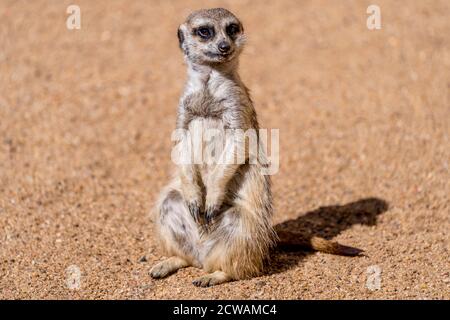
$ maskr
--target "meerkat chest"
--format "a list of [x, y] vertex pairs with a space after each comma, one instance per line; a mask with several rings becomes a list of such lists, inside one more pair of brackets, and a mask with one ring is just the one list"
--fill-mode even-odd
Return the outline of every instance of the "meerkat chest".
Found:
[[205, 90], [206, 91], [197, 91], [190, 94], [186, 96], [183, 100], [183, 108], [186, 116], [185, 118], [187, 123], [190, 125], [191, 122], [197, 118], [205, 118], [222, 119], [225, 111], [223, 100], [217, 98]]
[[194, 164], [198, 165], [205, 170], [213, 169], [219, 164], [225, 164], [224, 155], [228, 142], [233, 131], [231, 128], [240, 128], [240, 115], [244, 110], [240, 108], [242, 95], [240, 94], [239, 87], [235, 85], [230, 80], [219, 81], [214, 78], [206, 84], [196, 87], [192, 85], [188, 87], [182, 100], [181, 110], [182, 114], [179, 118], [178, 126], [188, 130], [190, 137], [188, 140], [190, 141], [190, 156]]
[[217, 118], [208, 118], [198, 117], [191, 121], [188, 128], [191, 142], [190, 148], [191, 150], [191, 158], [194, 162], [194, 164], [200, 165], [203, 174], [207, 174], [209, 170], [219, 164], [226, 146], [227, 136], [227, 131], [222, 120]]

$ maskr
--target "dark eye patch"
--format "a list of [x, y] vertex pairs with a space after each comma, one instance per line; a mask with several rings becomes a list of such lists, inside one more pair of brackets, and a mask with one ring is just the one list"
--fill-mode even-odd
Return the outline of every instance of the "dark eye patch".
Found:
[[215, 34], [214, 27], [210, 26], [201, 26], [195, 29], [194, 28], [194, 33], [202, 39], [204, 40], [208, 40], [214, 37]]
[[238, 24], [232, 23], [226, 27], [226, 31], [227, 35], [231, 37], [232, 38], [237, 35], [240, 31], [240, 26]]

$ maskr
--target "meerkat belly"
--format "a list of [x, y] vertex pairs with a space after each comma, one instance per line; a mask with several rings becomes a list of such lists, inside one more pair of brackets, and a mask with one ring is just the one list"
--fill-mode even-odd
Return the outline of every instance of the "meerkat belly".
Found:
[[226, 138], [226, 132], [222, 120], [213, 118], [195, 118], [189, 125], [189, 130], [191, 137], [191, 147], [193, 159], [195, 164], [199, 165], [201, 175], [203, 179], [219, 164], [221, 164], [221, 157], [224, 151]]

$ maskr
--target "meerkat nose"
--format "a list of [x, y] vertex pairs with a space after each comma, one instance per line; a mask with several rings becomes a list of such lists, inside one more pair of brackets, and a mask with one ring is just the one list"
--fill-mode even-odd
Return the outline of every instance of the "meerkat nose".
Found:
[[223, 53], [227, 53], [231, 48], [230, 44], [228, 42], [224, 41], [223, 41], [219, 43], [218, 46], [219, 51]]

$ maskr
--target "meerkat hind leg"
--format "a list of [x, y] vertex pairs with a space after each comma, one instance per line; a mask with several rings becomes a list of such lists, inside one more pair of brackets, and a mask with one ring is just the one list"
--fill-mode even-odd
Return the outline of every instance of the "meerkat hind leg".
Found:
[[176, 271], [189, 265], [187, 261], [181, 258], [177, 257], [171, 257], [157, 264], [150, 270], [150, 274], [152, 278], [158, 279], [159, 278], [163, 278], [172, 274], [176, 272]]
[[229, 275], [222, 271], [215, 271], [215, 272], [208, 274], [197, 279], [192, 282], [195, 286], [202, 287], [207, 287], [216, 285], [231, 281], [231, 277]]

